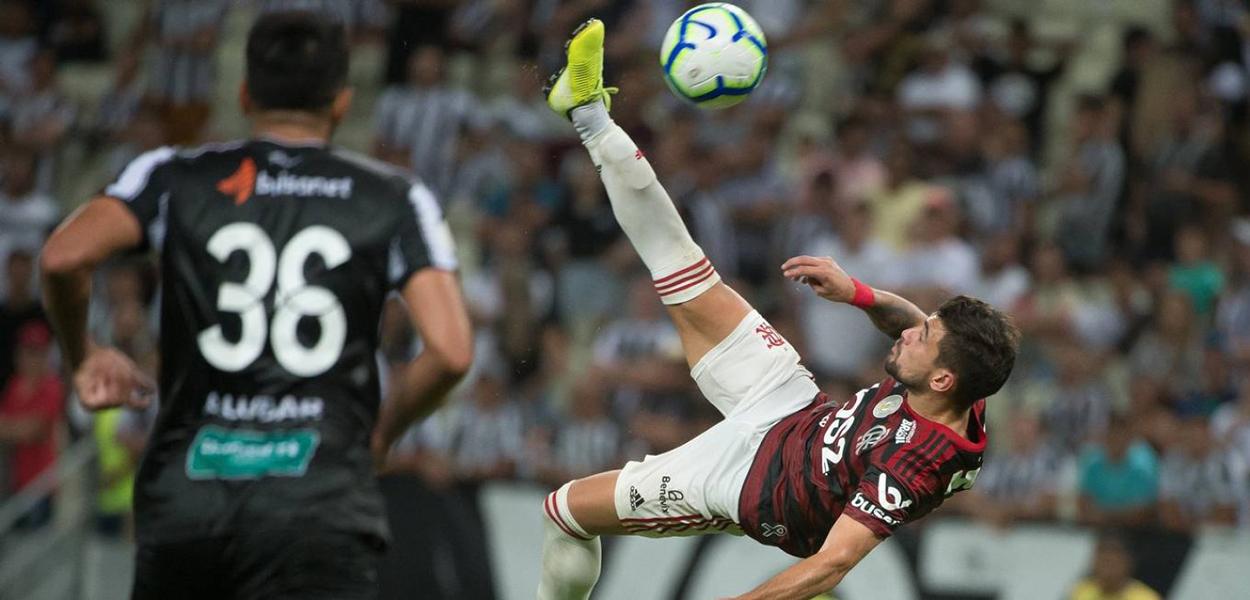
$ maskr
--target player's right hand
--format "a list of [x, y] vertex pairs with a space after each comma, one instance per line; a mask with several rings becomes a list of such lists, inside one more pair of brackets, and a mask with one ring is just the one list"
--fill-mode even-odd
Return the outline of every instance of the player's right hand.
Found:
[[86, 358], [73, 374], [73, 385], [84, 408], [93, 411], [122, 406], [133, 408], [147, 407], [157, 387], [150, 377], [143, 373], [131, 359], [114, 348], [99, 347], [91, 349]]
[[854, 298], [855, 288], [851, 278], [831, 257], [798, 256], [787, 260], [781, 267], [784, 277], [808, 285], [817, 295], [834, 302], [848, 303]]

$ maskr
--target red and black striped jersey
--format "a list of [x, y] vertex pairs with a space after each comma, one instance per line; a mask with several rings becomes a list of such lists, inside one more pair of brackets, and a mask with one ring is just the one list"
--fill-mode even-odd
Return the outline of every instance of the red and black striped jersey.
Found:
[[757, 452], [740, 496], [740, 524], [744, 532], [761, 543], [778, 547], [795, 556], [806, 557], [818, 552], [837, 518], [844, 513], [862, 523], [882, 538], [889, 536], [897, 527], [926, 515], [954, 493], [971, 487], [982, 465], [982, 455], [987, 443], [983, 398], [973, 405], [967, 437], [919, 415], [908, 405], [906, 388], [890, 378], [862, 391], [841, 405], [820, 393], [808, 407], [783, 419], [769, 430]]

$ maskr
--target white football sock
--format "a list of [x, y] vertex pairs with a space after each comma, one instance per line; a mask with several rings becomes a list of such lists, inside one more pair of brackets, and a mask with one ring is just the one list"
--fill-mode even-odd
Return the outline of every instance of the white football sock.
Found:
[[720, 278], [700, 247], [694, 242], [676, 209], [642, 152], [622, 129], [610, 120], [602, 103], [595, 103], [572, 110], [572, 120], [600, 173], [616, 218], [652, 275], [656, 289], [665, 304], [674, 305], [692, 300], [717, 284]]
[[601, 540], [596, 536], [590, 536], [575, 520], [568, 509], [567, 496], [571, 483], [567, 483], [558, 490], [548, 495], [544, 502], [545, 526], [541, 578], [537, 596], [537, 600], [587, 600], [600, 575], [601, 561]]

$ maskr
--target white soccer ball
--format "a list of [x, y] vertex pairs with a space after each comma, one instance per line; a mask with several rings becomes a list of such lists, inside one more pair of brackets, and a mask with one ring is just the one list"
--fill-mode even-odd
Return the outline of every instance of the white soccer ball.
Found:
[[765, 36], [757, 23], [747, 12], [732, 4], [719, 2], [700, 5], [687, 11], [672, 24], [666, 33], [661, 49], [660, 59], [665, 81], [676, 95], [702, 108], [721, 108], [738, 104], [757, 87], [765, 75], [768, 60]]

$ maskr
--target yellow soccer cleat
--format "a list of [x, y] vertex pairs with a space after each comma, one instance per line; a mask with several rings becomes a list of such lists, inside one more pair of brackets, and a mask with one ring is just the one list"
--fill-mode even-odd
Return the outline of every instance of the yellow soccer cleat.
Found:
[[577, 28], [566, 44], [566, 66], [550, 77], [544, 91], [549, 106], [557, 113], [567, 118], [574, 108], [601, 100], [610, 108], [610, 95], [617, 92], [617, 88], [605, 88], [603, 81], [604, 39], [605, 28], [602, 21], [592, 18]]

